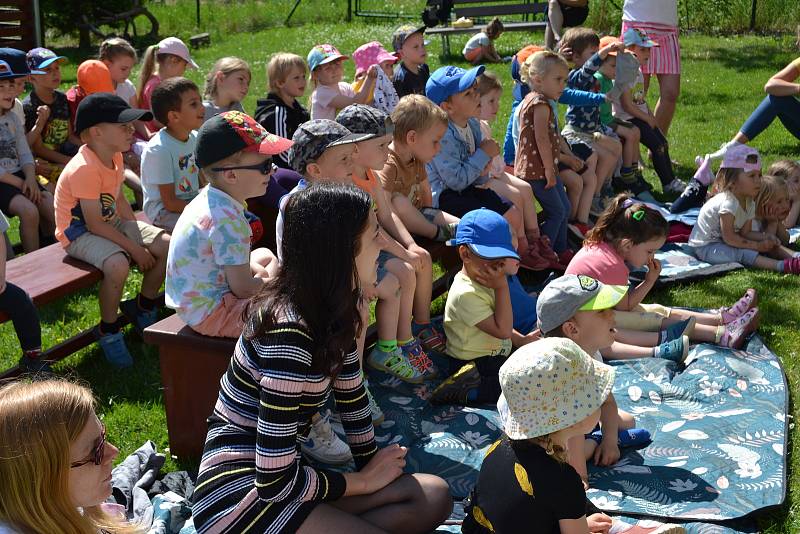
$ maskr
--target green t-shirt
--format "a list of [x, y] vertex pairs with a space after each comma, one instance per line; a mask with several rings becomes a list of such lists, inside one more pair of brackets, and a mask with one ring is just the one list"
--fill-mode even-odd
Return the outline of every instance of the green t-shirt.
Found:
[[[600, 114], [601, 124], [608, 127], [613, 121], [612, 108], [611, 103], [606, 101], [600, 105]], [[606, 77], [599, 71], [593, 74], [600, 84], [600, 93], [606, 94], [613, 88], [613, 80]]]

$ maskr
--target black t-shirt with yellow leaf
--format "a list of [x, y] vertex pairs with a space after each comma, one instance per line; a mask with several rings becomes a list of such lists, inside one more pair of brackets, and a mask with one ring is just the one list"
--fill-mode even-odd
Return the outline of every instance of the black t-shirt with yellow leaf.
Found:
[[534, 532], [544, 534], [560, 534], [559, 519], [578, 519], [586, 514], [586, 497], [580, 477], [570, 465], [561, 463], [550, 456], [540, 446], [528, 441], [513, 441], [504, 436], [490, 447], [483, 461], [476, 486], [471, 495], [471, 500], [462, 528], [463, 534], [470, 534]]

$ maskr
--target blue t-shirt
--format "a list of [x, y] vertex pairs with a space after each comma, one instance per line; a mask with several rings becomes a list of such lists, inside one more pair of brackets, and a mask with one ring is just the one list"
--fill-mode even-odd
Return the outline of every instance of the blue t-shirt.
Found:
[[525, 290], [517, 275], [508, 276], [508, 281], [513, 314], [513, 329], [526, 336], [537, 327], [537, 320], [536, 309], [537, 299], [529, 295]]
[[173, 184], [176, 197], [187, 202], [191, 201], [199, 193], [199, 170], [195, 162], [195, 150], [197, 133], [193, 130], [185, 142], [180, 141], [169, 134], [166, 128], [162, 128], [148, 143], [142, 154], [141, 163], [141, 177], [144, 200], [143, 210], [151, 221], [157, 220], [159, 214], [164, 208], [158, 185]]

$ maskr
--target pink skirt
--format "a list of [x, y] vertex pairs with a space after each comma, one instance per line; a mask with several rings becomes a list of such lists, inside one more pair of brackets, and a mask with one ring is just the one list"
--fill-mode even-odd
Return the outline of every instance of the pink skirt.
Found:
[[651, 55], [648, 64], [642, 66], [642, 73], [647, 74], [681, 74], [680, 48], [678, 34], [678, 28], [661, 24], [637, 22], [622, 21], [622, 35], [630, 28], [642, 29], [652, 40], [660, 45], [651, 49]]

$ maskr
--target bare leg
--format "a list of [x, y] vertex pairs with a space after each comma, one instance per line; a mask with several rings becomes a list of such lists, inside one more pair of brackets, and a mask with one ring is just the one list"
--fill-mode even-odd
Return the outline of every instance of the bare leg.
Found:
[[414, 301], [414, 296], [416, 285], [416, 277], [413, 268], [407, 263], [397, 258], [392, 258], [386, 262], [386, 268], [388, 272], [395, 276], [399, 282], [400, 294], [399, 307], [396, 333], [398, 341], [404, 341], [412, 338], [411, 323]]
[[432, 296], [433, 275], [432, 262], [432, 258], [428, 252], [424, 250], [423, 261], [423, 268], [415, 272], [415, 287], [413, 305], [413, 318], [419, 324], [426, 324], [430, 322], [430, 311]]
[[503, 215], [503, 216], [509, 224], [512, 230], [512, 244], [516, 249], [518, 242], [518, 236], [525, 236], [524, 232], [520, 233], [523, 229], [522, 213], [513, 206]]
[[387, 532], [407, 534], [423, 533], [432, 531], [448, 517], [452, 509], [452, 500], [446, 482], [436, 476], [424, 474], [405, 474], [384, 488], [370, 495], [346, 497], [328, 504], [323, 503], [316, 506], [300, 528], [297, 534], [325, 534], [332, 532], [383, 533]]
[[143, 272], [143, 277], [140, 291], [143, 296], [150, 299], [156, 298], [165, 278], [168, 248], [169, 250], [170, 235], [163, 231], [156, 240], [150, 245], [147, 248], [156, 260], [155, 265], [150, 269]]
[[569, 201], [570, 201], [570, 219], [575, 220], [578, 214], [580, 201], [582, 197], [584, 187], [583, 178], [572, 170], [566, 170], [562, 171], [559, 171], [559, 175], [564, 183]]
[[392, 207], [399, 217], [410, 233], [432, 239], [437, 235], [438, 228], [435, 224], [428, 221], [425, 217], [411, 202], [406, 196], [398, 194], [394, 194], [391, 199]]
[[753, 265], [758, 268], [768, 270], [774, 271], [778, 271], [778, 264], [783, 262], [781, 260], [777, 260], [760, 255], [758, 255]]
[[622, 154], [622, 144], [617, 140], [607, 136], [603, 136], [595, 143], [594, 148], [598, 155], [598, 160], [596, 173], [600, 184], [604, 183], [611, 178], [619, 160]]
[[709, 325], [718, 325], [722, 324], [720, 313], [706, 313], [680, 309], [676, 308], [672, 308], [669, 316], [670, 323], [684, 320], [689, 318], [694, 317], [698, 324]]
[[659, 332], [652, 332], [623, 329], [617, 329], [615, 336], [616, 341], [623, 343], [645, 347], [653, 347], [659, 344]]
[[666, 138], [675, 112], [677, 102], [680, 92], [680, 74], [658, 74], [657, 77], [659, 82], [660, 96], [654, 110], [654, 114], [659, 126]]
[[492, 190], [500, 196], [507, 199], [513, 203], [515, 208], [521, 216], [521, 223], [515, 230], [517, 236], [523, 236], [527, 235], [528, 231], [534, 231], [538, 230], [538, 222], [536, 219], [535, 207], [533, 203], [532, 190], [529, 186], [531, 196], [526, 199], [521, 190], [512, 183], [496, 179], [493, 179], [488, 182], [488, 188]]
[[135, 201], [141, 210], [143, 204], [143, 195], [141, 181], [138, 175], [133, 170], [126, 168], [124, 171], [124, 183], [133, 193]]
[[639, 156], [640, 133], [637, 127], [633, 127], [631, 128], [623, 126], [618, 126], [616, 132], [623, 139], [623, 149], [622, 154], [623, 166], [630, 167], [634, 166], [638, 160]]
[[563, 27], [563, 14], [559, 2], [556, 0], [549, 0], [548, 5], [548, 23], [546, 27], [545, 38], [545, 46], [552, 51], [557, 41], [561, 39], [561, 34]]
[[635, 427], [635, 419], [633, 415], [621, 409], [617, 411], [619, 416], [618, 426], [620, 430], [627, 430], [631, 429]]
[[652, 347], [645, 347], [627, 344], [618, 342], [614, 342], [609, 348], [603, 349], [600, 351], [604, 359], [621, 360], [641, 358], [648, 357], [652, 357], [654, 352]]
[[519, 190], [523, 211], [523, 218], [526, 235], [532, 231], [538, 232], [539, 228], [533, 192], [530, 183], [506, 172], [504, 178], [515, 188]]
[[9, 215], [16, 216], [19, 218], [19, 229], [21, 241], [23, 249], [26, 253], [34, 251], [39, 248], [39, 209], [26, 197], [22, 193], [13, 197], [9, 204]]
[[130, 266], [129, 261], [126, 255], [120, 252], [112, 255], [105, 260], [102, 267], [103, 277], [100, 283], [99, 292], [99, 300], [101, 320], [107, 323], [114, 323], [117, 319], [117, 311], [121, 300], [125, 282], [128, 276]]
[[378, 328], [378, 338], [381, 340], [396, 340], [401, 295], [400, 290], [400, 284], [397, 278], [391, 273], [387, 272], [377, 287], [377, 291], [378, 299], [375, 310], [375, 315]]
[[55, 229], [54, 196], [48, 191], [42, 191], [40, 201], [37, 207], [39, 212], [39, 227], [42, 233], [49, 236], [53, 236]]

